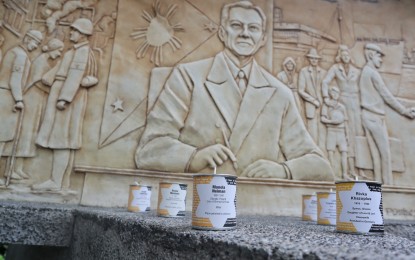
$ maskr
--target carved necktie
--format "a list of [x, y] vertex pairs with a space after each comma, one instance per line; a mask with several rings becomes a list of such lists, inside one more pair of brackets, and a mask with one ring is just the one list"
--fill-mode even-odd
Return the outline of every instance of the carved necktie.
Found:
[[246, 79], [245, 78], [245, 74], [243, 70], [240, 70], [238, 73], [238, 86], [240, 90], [242, 96], [243, 96], [247, 87]]

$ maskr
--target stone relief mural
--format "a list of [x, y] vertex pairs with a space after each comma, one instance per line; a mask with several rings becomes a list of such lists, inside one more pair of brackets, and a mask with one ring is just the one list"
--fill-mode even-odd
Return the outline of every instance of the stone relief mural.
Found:
[[[45, 200], [54, 197], [66, 202], [78, 202], [90, 181], [82, 174], [73, 174], [75, 166], [102, 167], [153, 172], [180, 173], [211, 172], [214, 166], [219, 171], [253, 179], [307, 181], [329, 181], [355, 178], [379, 181], [387, 185], [415, 187], [415, 163], [409, 159], [414, 151], [415, 83], [415, 20], [411, 12], [415, 6], [410, 2], [372, 1], [281, 0], [273, 1], [224, 1], [220, 4], [199, 0], [142, 0], [38, 0], [34, 1], [8, 0], [2, 2], [0, 10], [1, 26], [0, 109], [3, 125], [0, 131], [1, 161], [0, 198], [20, 198], [29, 193], [33, 200]], [[392, 17], [388, 11], [392, 6], [397, 13]]]
[[[230, 172], [249, 177], [268, 177], [305, 180], [330, 180], [332, 176], [330, 167], [306, 131], [292, 94], [283, 84], [257, 64], [253, 56], [265, 44], [266, 17], [262, 10], [248, 2], [240, 2], [223, 6], [218, 36], [226, 48], [213, 58], [179, 65], [172, 72], [168, 78], [159, 97], [147, 118], [147, 124], [136, 153], [136, 163], [138, 168], [177, 172], [211, 172], [213, 167], [218, 167], [219, 171]], [[284, 156], [283, 160], [277, 161], [278, 156]]]

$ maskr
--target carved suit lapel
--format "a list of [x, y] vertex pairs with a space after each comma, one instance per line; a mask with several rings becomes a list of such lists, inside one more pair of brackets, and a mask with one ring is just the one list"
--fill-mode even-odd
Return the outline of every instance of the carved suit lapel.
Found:
[[215, 58], [213, 62], [211, 70], [208, 75], [205, 85], [216, 106], [220, 112], [230, 130], [233, 128], [238, 112], [241, 101], [242, 98], [235, 81], [232, 76], [227, 65], [222, 53], [219, 53]]
[[232, 152], [233, 151], [235, 155], [239, 150], [265, 106], [272, 96], [276, 89], [270, 86], [270, 84], [264, 76], [259, 66], [254, 61], [252, 66], [247, 89], [243, 98], [237, 118], [229, 140]]
[[318, 75], [318, 71], [317, 74], [317, 80], [315, 77], [313, 71], [313, 67], [311, 66], [309, 66], [308, 71], [309, 71], [312, 85], [312, 87], [307, 89], [313, 97], [315, 97], [317, 93]]
[[348, 80], [348, 78], [346, 74], [345, 70], [342, 64], [339, 64], [338, 68], [343, 78], [342, 80]]

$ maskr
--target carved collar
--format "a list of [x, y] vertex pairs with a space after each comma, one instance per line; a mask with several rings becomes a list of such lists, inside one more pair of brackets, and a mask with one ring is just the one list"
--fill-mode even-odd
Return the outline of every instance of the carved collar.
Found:
[[229, 69], [235, 80], [238, 76], [239, 71], [241, 70], [244, 72], [246, 79], [249, 79], [251, 69], [252, 65], [252, 60], [242, 68], [238, 68], [234, 62], [230, 59], [226, 53], [227, 52], [224, 52], [224, 56]]
[[[223, 52], [219, 52], [215, 57], [210, 71], [206, 79], [217, 84], [220, 84], [228, 80], [230, 76], [232, 76], [228, 65], [225, 59]], [[249, 80], [248, 85], [255, 87], [263, 87], [270, 86], [270, 84], [265, 77], [260, 67], [253, 58], [251, 69], [249, 76]]]
[[[311, 73], [313, 70], [313, 66], [309, 65], [308, 67], [308, 71]], [[319, 74], [320, 73], [322, 69], [320, 68], [322, 67], [316, 66], [316, 70]]]
[[89, 41], [85, 41], [83, 42], [79, 42], [81, 43], [74, 44], [74, 48], [77, 49], [85, 45], [89, 44]]

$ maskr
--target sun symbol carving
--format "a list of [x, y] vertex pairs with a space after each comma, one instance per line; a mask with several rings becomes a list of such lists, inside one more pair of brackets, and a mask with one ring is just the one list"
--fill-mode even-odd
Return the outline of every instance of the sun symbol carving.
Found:
[[144, 41], [141, 42], [136, 50], [136, 57], [139, 59], [145, 57], [151, 46], [152, 50], [150, 57], [151, 62], [158, 66], [163, 62], [163, 48], [166, 43], [172, 48], [173, 52], [182, 47], [182, 41], [174, 35], [175, 32], [180, 31], [184, 31], [184, 29], [180, 23], [171, 25], [169, 19], [174, 15], [177, 10], [177, 5], [175, 4], [169, 6], [166, 12], [163, 13], [161, 9], [161, 4], [159, 0], [157, 0], [152, 3], [153, 15], [144, 10], [142, 12], [142, 18], [150, 24], [146, 27], [135, 28], [130, 35], [135, 41], [144, 37]]

